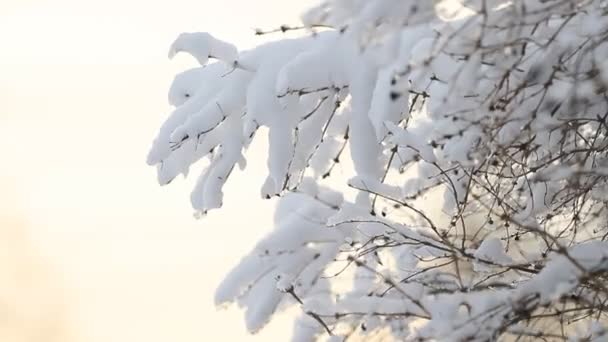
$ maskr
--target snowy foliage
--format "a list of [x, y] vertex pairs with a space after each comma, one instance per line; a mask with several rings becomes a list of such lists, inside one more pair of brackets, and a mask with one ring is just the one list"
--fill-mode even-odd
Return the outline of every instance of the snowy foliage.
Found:
[[398, 0], [328, 0], [302, 15], [303, 27], [284, 26], [270, 33], [297, 30], [304, 34], [267, 43], [245, 52], [206, 33], [182, 33], [171, 47], [170, 56], [180, 52], [191, 54], [202, 66], [178, 74], [168, 96], [175, 108], [161, 128], [148, 156], [148, 164], [157, 166], [159, 182], [164, 185], [202, 159], [209, 159], [190, 197], [194, 209], [201, 213], [223, 206], [223, 187], [236, 164], [245, 169], [245, 152], [261, 126], [268, 135], [268, 175], [261, 188], [261, 198], [279, 197], [274, 230], [228, 274], [216, 293], [216, 304], [236, 302], [245, 309], [247, 329], [255, 333], [276, 313], [294, 304], [302, 309], [294, 327], [293, 341], [376, 339], [454, 341], [487, 341], [496, 339], [598, 341], [608, 339], [608, 50], [608, 7], [600, 0], [466, 0], [456, 1]]

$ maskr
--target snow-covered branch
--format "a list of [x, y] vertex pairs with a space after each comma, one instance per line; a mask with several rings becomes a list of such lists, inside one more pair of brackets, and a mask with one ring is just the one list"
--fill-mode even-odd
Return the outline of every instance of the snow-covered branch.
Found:
[[275, 229], [231, 271], [216, 293], [217, 305], [236, 301], [246, 309], [246, 326], [254, 333], [285, 306], [296, 305], [303, 309], [294, 329], [293, 340], [380, 338], [403, 340], [482, 341], [502, 339], [599, 341], [607, 337], [608, 205], [608, 6], [601, 0], [455, 0], [437, 1], [393, 0], [327, 0], [302, 15], [302, 24], [255, 31], [257, 35], [295, 31], [303, 34], [297, 38], [284, 38], [244, 51], [207, 33], [184, 33], [172, 44], [170, 54], [189, 52], [202, 66], [177, 75], [168, 96], [175, 108], [161, 128], [148, 155], [148, 164], [157, 166], [159, 183], [166, 184], [204, 158], [210, 159], [190, 197], [195, 210], [203, 213], [223, 205], [222, 189], [236, 164], [245, 170], [246, 150], [259, 127], [268, 128], [268, 178], [260, 181], [262, 198], [280, 196]]

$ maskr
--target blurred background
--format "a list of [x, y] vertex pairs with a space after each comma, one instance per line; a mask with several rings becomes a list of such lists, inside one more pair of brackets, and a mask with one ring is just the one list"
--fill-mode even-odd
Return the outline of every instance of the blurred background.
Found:
[[244, 49], [262, 42], [254, 33], [254, 28], [273, 29], [284, 23], [296, 23], [300, 13], [317, 1], [245, 0], [178, 0], [153, 2], [141, 0], [1, 0], [0, 5], [0, 173], [0, 342], [42, 341], [53, 342], [211, 341], [219, 338], [232, 341], [285, 341], [292, 324], [287, 317], [272, 322], [267, 329], [255, 336], [248, 336], [238, 308], [217, 311], [213, 303], [214, 289], [223, 277], [271, 226], [273, 202], [259, 200], [259, 191], [265, 170], [264, 142], [255, 144], [248, 154], [249, 164], [245, 174], [236, 171], [227, 185], [224, 208], [201, 220], [194, 220], [189, 202], [192, 180], [179, 180], [164, 188], [157, 185], [154, 169], [145, 165], [146, 152], [162, 121], [170, 112], [166, 92], [175, 73], [196, 64], [186, 55], [167, 61], [168, 46], [181, 31], [207, 31]]

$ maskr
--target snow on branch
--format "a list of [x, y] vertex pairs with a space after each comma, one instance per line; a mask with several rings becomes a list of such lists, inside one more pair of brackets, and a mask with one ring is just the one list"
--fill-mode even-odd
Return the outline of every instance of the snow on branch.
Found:
[[[548, 340], [599, 341], [608, 337], [608, 285], [608, 6], [601, 0], [369, 0], [327, 0], [303, 14], [302, 24], [255, 31], [259, 35], [278, 32], [279, 39], [244, 52], [208, 33], [184, 33], [171, 45], [170, 56], [183, 51], [197, 59], [201, 66], [178, 74], [169, 90], [169, 103], [175, 107], [161, 127], [146, 160], [158, 169], [158, 180], [163, 186], [198, 163], [206, 164], [191, 194], [192, 207], [200, 213], [223, 206], [223, 188], [236, 165], [246, 169], [246, 151], [260, 126], [268, 132], [268, 176], [260, 182], [262, 198], [279, 197], [274, 229], [228, 275], [215, 294], [218, 305], [234, 302], [245, 308], [247, 329], [255, 333], [282, 309], [293, 305], [302, 309], [294, 327], [293, 341], [377, 339], [428, 341]], [[286, 31], [298, 31], [300, 38], [279, 38]]]

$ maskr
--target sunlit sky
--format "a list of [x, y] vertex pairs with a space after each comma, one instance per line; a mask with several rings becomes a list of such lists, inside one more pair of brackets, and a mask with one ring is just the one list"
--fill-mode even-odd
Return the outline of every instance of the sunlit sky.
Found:
[[197, 222], [188, 203], [192, 180], [177, 181], [166, 187], [157, 186], [154, 169], [145, 164], [147, 149], [159, 126], [169, 112], [166, 91], [175, 73], [194, 64], [186, 55], [167, 61], [167, 48], [180, 31], [208, 31], [243, 48], [258, 44], [253, 32], [254, 27], [271, 28], [296, 21], [300, 12], [316, 1], [310, 0], [289, 1], [271, 0], [182, 0], [162, 1], [126, 0], [1, 0], [0, 5], [0, 150], [3, 157], [0, 169], [0, 226], [16, 220], [23, 222], [34, 253], [60, 286], [65, 303], [68, 327], [76, 342], [178, 341], [208, 341], [220, 338], [232, 341], [282, 341], [287, 337], [291, 323], [286, 319], [272, 323], [266, 332], [248, 338], [239, 310], [217, 311], [212, 300], [215, 287], [226, 273], [270, 227], [272, 203], [260, 200], [258, 195], [265, 168], [263, 144], [253, 145], [246, 176], [237, 171], [227, 186], [224, 208]]

